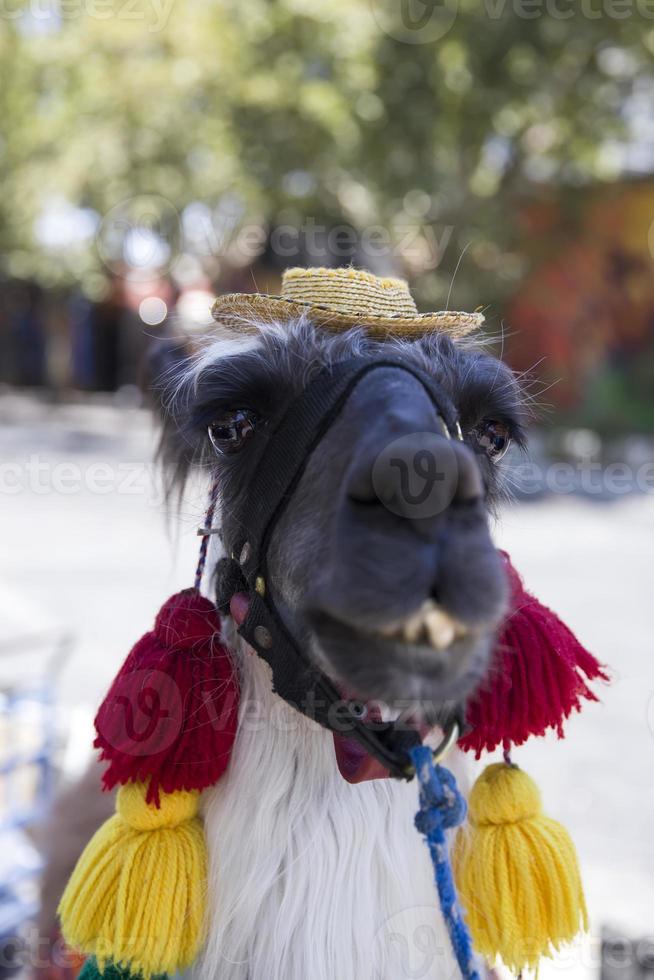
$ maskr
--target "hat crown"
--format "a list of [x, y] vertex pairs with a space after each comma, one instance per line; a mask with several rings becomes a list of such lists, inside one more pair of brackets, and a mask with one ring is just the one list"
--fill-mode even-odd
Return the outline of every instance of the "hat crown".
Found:
[[398, 278], [380, 277], [366, 271], [353, 268], [297, 268], [287, 269], [283, 274], [281, 295], [284, 300], [323, 308], [347, 315], [399, 316], [403, 315], [416, 316], [417, 309], [406, 281]]
[[419, 314], [406, 281], [398, 278], [379, 277], [369, 272], [351, 267], [319, 268], [292, 268], [284, 271], [280, 296], [263, 293], [229, 293], [218, 296], [212, 309], [213, 318], [225, 327], [242, 332], [256, 332], [261, 325], [274, 323], [279, 326], [306, 315], [314, 326], [335, 333], [358, 327], [369, 336], [381, 339], [392, 337], [416, 338], [437, 330], [454, 338], [461, 337], [480, 327], [484, 320], [482, 312], [467, 313], [449, 310]]

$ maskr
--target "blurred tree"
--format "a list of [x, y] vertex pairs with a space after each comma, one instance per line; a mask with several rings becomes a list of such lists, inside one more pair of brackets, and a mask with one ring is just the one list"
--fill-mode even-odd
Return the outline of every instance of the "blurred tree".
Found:
[[515, 229], [516, 203], [534, 182], [554, 182], [570, 189], [570, 214], [578, 186], [618, 175], [630, 137], [630, 105], [651, 92], [654, 23], [641, 1], [589, 0], [552, 5], [544, 0], [400, 0], [186, 0], [64, 0], [49, 7], [45, 0], [17, 4], [0, 24], [0, 240], [6, 275], [34, 276], [45, 285], [78, 281], [90, 295], [100, 294], [107, 274], [127, 258], [170, 266], [192, 252], [215, 281], [226, 267], [249, 262], [265, 245], [280, 266], [308, 257], [317, 263], [352, 258], [379, 269], [396, 268], [412, 276], [421, 303], [443, 304], [463, 249], [469, 245], [453, 286], [451, 305], [498, 304], [525, 272]]

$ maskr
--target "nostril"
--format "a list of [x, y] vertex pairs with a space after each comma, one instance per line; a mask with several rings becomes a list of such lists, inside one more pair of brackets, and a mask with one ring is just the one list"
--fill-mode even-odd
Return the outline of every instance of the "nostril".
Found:
[[379, 504], [379, 498], [376, 492], [373, 484], [372, 473], [373, 464], [369, 461], [359, 461], [352, 469], [347, 486], [347, 492], [349, 499], [356, 503], [370, 505], [375, 504]]
[[429, 596], [436, 604], [441, 604], [441, 594], [438, 585], [433, 584], [429, 592]]

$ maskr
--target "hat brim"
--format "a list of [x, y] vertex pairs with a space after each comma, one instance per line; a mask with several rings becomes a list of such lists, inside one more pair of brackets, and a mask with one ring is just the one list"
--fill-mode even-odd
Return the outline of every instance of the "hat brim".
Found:
[[441, 331], [455, 338], [462, 337], [481, 327], [484, 321], [484, 314], [452, 311], [444, 311], [427, 313], [388, 315], [374, 315], [366, 313], [345, 313], [333, 310], [325, 306], [288, 300], [283, 297], [265, 294], [232, 293], [219, 296], [212, 307], [212, 315], [215, 320], [239, 331], [248, 332], [256, 330], [256, 322], [273, 323], [289, 317], [305, 315], [315, 324], [335, 333], [343, 332], [354, 327], [361, 327], [368, 334], [376, 338], [398, 337], [415, 338], [434, 331]]

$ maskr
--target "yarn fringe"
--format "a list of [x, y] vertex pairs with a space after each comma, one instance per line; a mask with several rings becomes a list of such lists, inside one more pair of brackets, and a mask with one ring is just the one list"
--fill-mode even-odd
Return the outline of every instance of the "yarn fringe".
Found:
[[185, 969], [194, 961], [204, 937], [207, 858], [203, 828], [197, 815], [199, 796], [197, 791], [162, 794], [159, 807], [148, 805], [144, 784], [131, 783], [120, 788], [117, 795], [117, 812], [96, 833], [83, 852], [65, 890], [59, 908], [64, 939], [71, 946], [95, 957], [97, 970], [102, 974], [106, 969], [139, 974], [145, 979]]
[[239, 694], [235, 671], [229, 653], [219, 642], [220, 620], [212, 603], [192, 588], [171, 596], [159, 612], [153, 630], [142, 637], [132, 649], [97, 713], [95, 747], [100, 749], [100, 758], [109, 763], [102, 779], [105, 790], [134, 780], [147, 783], [147, 802], [158, 804], [160, 791], [170, 793], [180, 790], [201, 790], [215, 783], [228, 766], [236, 731]]
[[488, 766], [473, 786], [469, 799], [469, 826], [458, 830], [452, 854], [455, 879], [476, 949], [492, 963], [498, 957], [516, 975], [526, 968], [535, 968], [542, 956], [550, 955], [589, 926], [575, 848], [565, 828], [543, 814], [539, 790], [530, 778], [516, 766], [501, 763]]
[[583, 700], [598, 701], [597, 697], [588, 685], [589, 681], [609, 679], [605, 669], [580, 643], [558, 616], [525, 590], [521, 578], [511, 564], [508, 555], [503, 555], [511, 592], [510, 611], [498, 638], [489, 675], [467, 704], [466, 721], [470, 729], [458, 743], [462, 749], [475, 752], [477, 759], [484, 750], [491, 751], [501, 744], [506, 750], [512, 745], [522, 745], [531, 735], [543, 735], [550, 728], [563, 738], [563, 723], [573, 711], [580, 711]]

